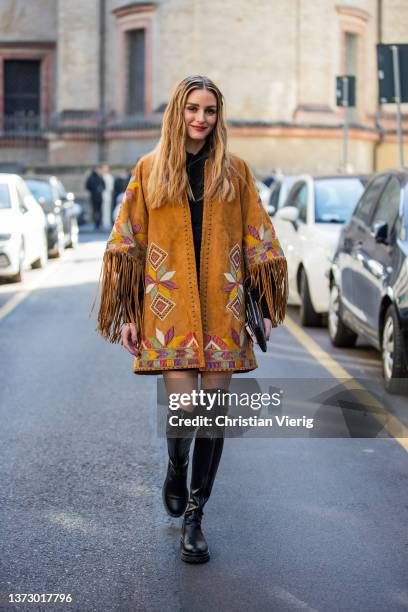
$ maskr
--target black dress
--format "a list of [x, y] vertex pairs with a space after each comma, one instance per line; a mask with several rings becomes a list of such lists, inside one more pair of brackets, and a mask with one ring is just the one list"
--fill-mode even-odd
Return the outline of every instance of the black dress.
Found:
[[199, 284], [200, 272], [200, 255], [202, 228], [203, 212], [204, 171], [205, 159], [207, 159], [209, 151], [207, 140], [201, 150], [196, 154], [186, 152], [186, 168], [190, 185], [194, 196], [194, 201], [189, 197], [189, 202], [195, 254], [197, 278]]

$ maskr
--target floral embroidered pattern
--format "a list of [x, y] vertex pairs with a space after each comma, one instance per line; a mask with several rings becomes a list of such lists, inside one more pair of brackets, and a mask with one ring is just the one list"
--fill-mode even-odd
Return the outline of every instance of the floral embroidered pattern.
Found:
[[169, 279], [173, 278], [175, 271], [167, 271], [164, 264], [157, 272], [150, 268], [149, 267], [148, 273], [146, 276], [146, 292], [147, 294], [151, 293], [152, 299], [160, 289], [166, 295], [170, 295], [170, 290], [178, 288], [175, 282]]
[[243, 239], [243, 244], [245, 256], [247, 264], [255, 264], [272, 259], [278, 256], [283, 256], [283, 252], [276, 236], [275, 229], [272, 227], [265, 229], [263, 222], [257, 230], [253, 225], [248, 225], [248, 232]]
[[121, 214], [125, 203], [134, 200], [136, 195], [134, 190], [139, 189], [139, 182], [132, 176], [120, 206], [119, 213], [107, 241], [107, 249], [120, 249], [125, 250], [139, 260], [144, 262], [147, 248], [147, 234], [141, 222], [132, 223], [129, 215], [126, 222], [121, 221], [122, 216]]
[[[174, 325], [164, 332], [156, 327], [156, 336], [143, 337], [141, 345], [141, 356], [135, 359], [134, 371], [144, 370], [167, 369], [186, 367], [194, 367], [199, 369], [200, 365], [199, 354], [199, 345], [195, 332], [190, 332], [186, 335], [174, 336]], [[254, 369], [258, 366], [255, 358], [248, 351], [248, 341], [243, 328], [240, 334], [232, 328], [230, 338], [221, 338], [215, 335], [204, 335], [204, 349], [206, 370], [243, 370]]]
[[244, 326], [239, 334], [235, 329], [231, 329], [231, 336], [226, 338], [221, 338], [216, 335], [211, 335], [205, 334], [204, 339], [204, 350], [206, 367], [210, 369], [235, 369], [256, 367], [256, 363], [255, 359], [248, 358], [247, 350], [248, 348], [248, 338]]
[[245, 328], [242, 328], [239, 334], [235, 329], [231, 328], [231, 336], [226, 338], [221, 338], [216, 335], [211, 335], [205, 334], [204, 339], [204, 350], [227, 351], [238, 348], [246, 348], [247, 344], [247, 340], [245, 330]]
[[199, 362], [198, 355], [199, 345], [195, 333], [191, 332], [186, 335], [174, 336], [174, 326], [171, 326], [165, 333], [156, 327], [156, 337], [143, 337], [141, 345], [142, 351], [142, 356], [137, 361], [139, 367], [150, 368], [192, 366], [198, 366]]
[[224, 291], [229, 293], [229, 301], [226, 305], [226, 308], [230, 310], [238, 321], [240, 321], [243, 314], [244, 295], [242, 274], [241, 273], [241, 250], [238, 244], [235, 244], [229, 254], [229, 258], [231, 265], [230, 272], [225, 272], [224, 275], [228, 282], [228, 284], [224, 286]]

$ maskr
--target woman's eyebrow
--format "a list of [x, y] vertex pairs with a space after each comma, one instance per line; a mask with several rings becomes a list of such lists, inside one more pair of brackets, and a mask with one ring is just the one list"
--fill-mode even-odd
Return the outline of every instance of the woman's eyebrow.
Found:
[[[194, 106], [199, 106], [199, 104], [190, 102], [191, 103], [186, 103], [186, 104]], [[210, 105], [206, 107], [204, 108], [216, 108], [216, 105]]]

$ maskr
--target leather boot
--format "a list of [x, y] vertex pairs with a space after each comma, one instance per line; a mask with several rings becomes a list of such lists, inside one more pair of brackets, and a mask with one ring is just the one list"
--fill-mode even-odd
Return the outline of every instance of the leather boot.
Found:
[[166, 477], [162, 489], [162, 498], [165, 509], [168, 514], [173, 517], [178, 517], [182, 515], [186, 508], [188, 500], [187, 476], [189, 461], [189, 453], [194, 434], [196, 427], [183, 425], [181, 426], [170, 426], [169, 417], [174, 415], [180, 418], [190, 418], [194, 417], [194, 412], [185, 411], [179, 408], [178, 410], [168, 410], [166, 429], [167, 444], [169, 457]]
[[[202, 563], [208, 561], [210, 557], [209, 549], [201, 527], [201, 522], [203, 514], [203, 509], [210, 496], [222, 454], [224, 443], [225, 425], [215, 425], [215, 416], [228, 413], [228, 407], [221, 406], [216, 402], [211, 411], [205, 411], [213, 420], [212, 424], [200, 426], [197, 430], [194, 446], [190, 494], [182, 525], [180, 544], [181, 550], [181, 559], [186, 562], [193, 563]], [[222, 389], [208, 389], [207, 392], [212, 393]]]

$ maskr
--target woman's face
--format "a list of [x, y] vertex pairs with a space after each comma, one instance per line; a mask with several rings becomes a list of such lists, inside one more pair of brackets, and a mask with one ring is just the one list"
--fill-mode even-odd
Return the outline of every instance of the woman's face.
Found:
[[185, 106], [184, 113], [184, 117], [187, 130], [187, 138], [196, 141], [203, 141], [213, 129], [217, 120], [217, 100], [215, 96], [211, 91], [204, 89], [195, 89], [188, 95]]

